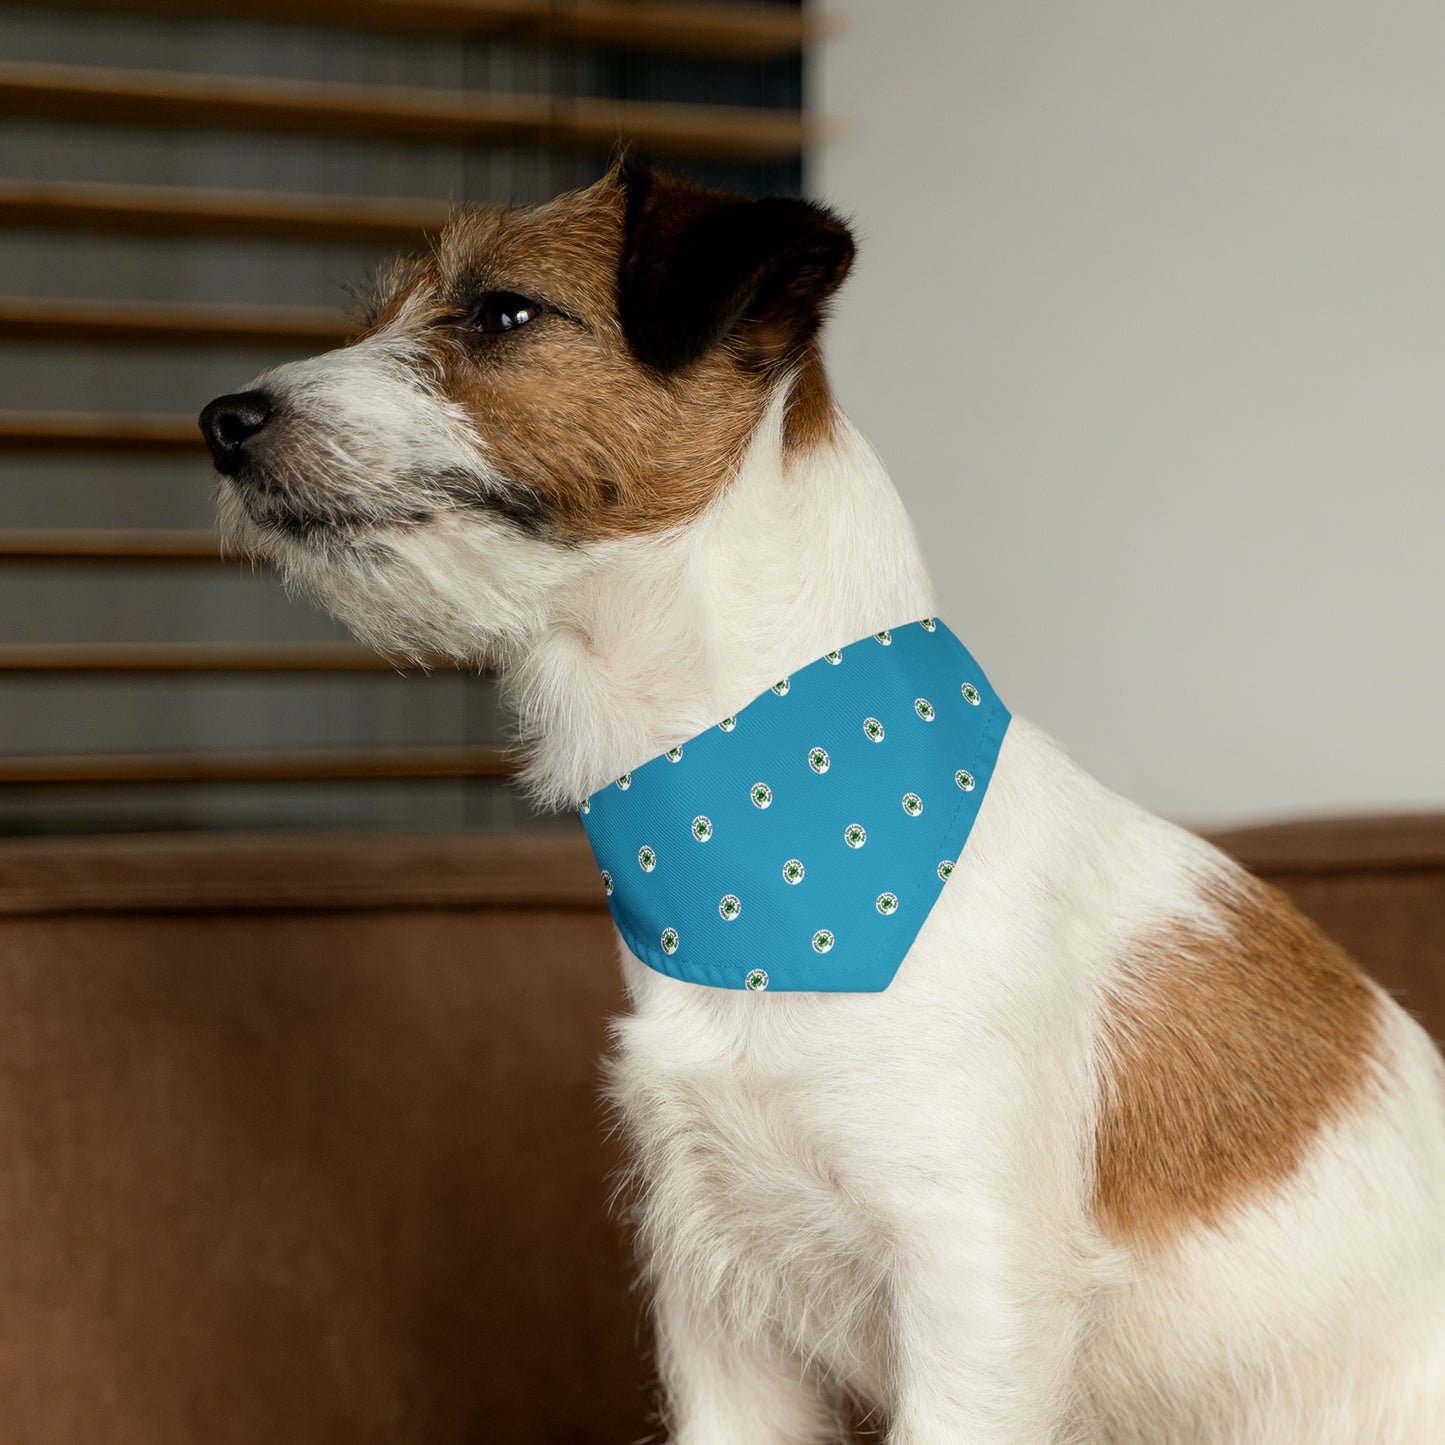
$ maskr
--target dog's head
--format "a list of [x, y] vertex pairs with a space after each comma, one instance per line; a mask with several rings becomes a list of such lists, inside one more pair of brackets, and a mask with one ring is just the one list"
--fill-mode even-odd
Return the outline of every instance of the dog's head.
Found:
[[591, 187], [528, 210], [460, 212], [429, 256], [396, 265], [378, 290], [365, 334], [342, 349], [265, 373], [243, 392], [210, 402], [200, 420], [219, 473], [221, 522], [230, 542], [266, 556], [369, 640], [397, 651], [483, 657], [502, 651], [539, 620], [539, 597], [589, 550], [685, 526], [725, 488], [780, 387], [788, 387], [786, 436], [803, 447], [826, 435], [832, 414], [814, 343], [828, 298], [846, 274], [854, 249], [846, 226], [822, 207], [790, 199], [745, 201], [624, 163]]

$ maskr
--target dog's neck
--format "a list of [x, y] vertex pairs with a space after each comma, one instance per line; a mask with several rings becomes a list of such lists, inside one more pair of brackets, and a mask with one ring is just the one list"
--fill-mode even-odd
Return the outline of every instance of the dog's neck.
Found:
[[740, 709], [769, 685], [832, 649], [891, 624], [932, 614], [933, 594], [907, 515], [878, 457], [841, 415], [830, 439], [798, 454], [784, 446], [781, 403], [770, 410], [728, 490], [697, 520], [673, 534], [598, 545], [576, 576], [557, 590], [546, 632], [501, 672], [503, 691], [520, 722], [529, 791], [546, 806], [569, 807], [612, 779]]

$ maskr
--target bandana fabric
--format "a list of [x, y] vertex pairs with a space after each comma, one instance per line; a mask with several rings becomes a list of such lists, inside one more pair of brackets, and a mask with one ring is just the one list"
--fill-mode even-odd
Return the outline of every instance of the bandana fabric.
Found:
[[658, 972], [698, 985], [758, 991], [877, 992], [890, 984], [966, 844], [991, 778], [1010, 716], [959, 639], [933, 618], [879, 633], [824, 656], [762, 694], [738, 713], [596, 792], [580, 808], [618, 930], [633, 953]]

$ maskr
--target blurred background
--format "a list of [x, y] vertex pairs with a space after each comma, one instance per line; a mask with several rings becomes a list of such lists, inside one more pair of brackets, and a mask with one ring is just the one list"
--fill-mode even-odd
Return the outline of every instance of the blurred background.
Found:
[[949, 614], [1015, 710], [1048, 729], [1102, 781], [1164, 815], [1203, 826], [1302, 815], [1439, 807], [1445, 800], [1445, 479], [1445, 9], [1413, 0], [1270, 0], [1158, 6], [1131, 0], [991, 4], [840, 0], [835, 33], [818, 46], [810, 94], [839, 136], [809, 155], [808, 180], [855, 216], [865, 244], [832, 330], [831, 369], [846, 407], [881, 450], [915, 515]]
[[1076, 7], [841, 1], [803, 13], [797, 5], [463, 0], [225, 4], [221, 0], [3, 4], [0, 41], [0, 833], [33, 834], [244, 828], [514, 829], [542, 825], [505, 781], [504, 728], [485, 677], [399, 675], [247, 565], [215, 556], [209, 472], [192, 420], [200, 405], [273, 363], [335, 345], [352, 323], [348, 290], [393, 252], [419, 247], [455, 201], [523, 205], [596, 177], [620, 128], [663, 163], [748, 194], [806, 191], [850, 215], [864, 245], [831, 327], [829, 357], [839, 397], [882, 452], [917, 520], [947, 614], [1012, 700], [1113, 788], [1196, 826], [1445, 804], [1443, 625], [1445, 293], [1437, 278], [1445, 237], [1445, 109], [1439, 103], [1445, 13], [1421, 4], [1228, 4], [1168, 15], [1127, 0]]

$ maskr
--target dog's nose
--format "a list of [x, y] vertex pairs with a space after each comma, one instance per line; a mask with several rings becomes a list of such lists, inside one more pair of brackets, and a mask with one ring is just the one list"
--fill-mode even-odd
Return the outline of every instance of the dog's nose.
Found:
[[200, 413], [199, 424], [218, 471], [227, 476], [235, 475], [240, 469], [245, 458], [246, 442], [265, 427], [272, 414], [272, 398], [263, 391], [249, 391], [243, 393], [224, 395], [210, 402]]

